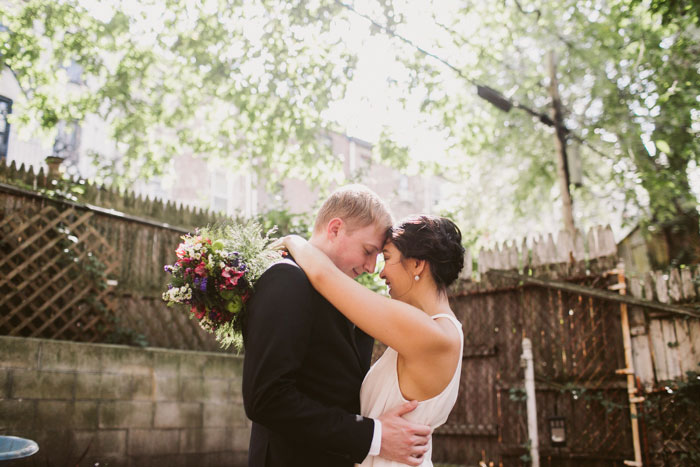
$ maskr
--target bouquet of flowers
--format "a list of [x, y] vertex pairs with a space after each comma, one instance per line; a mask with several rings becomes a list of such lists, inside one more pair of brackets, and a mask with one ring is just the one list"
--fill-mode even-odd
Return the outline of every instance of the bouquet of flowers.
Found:
[[174, 264], [164, 266], [165, 271], [171, 274], [171, 280], [163, 297], [168, 306], [183, 305], [188, 310], [190, 317], [198, 320], [201, 327], [216, 336], [216, 340], [226, 349], [233, 343], [239, 350], [242, 346], [242, 322], [245, 306], [252, 293], [256, 281], [268, 267], [281, 258], [280, 252], [270, 248], [272, 230], [263, 235], [261, 225], [251, 221], [246, 224], [224, 224], [196, 230], [194, 234], [184, 235], [176, 251], [177, 259]]

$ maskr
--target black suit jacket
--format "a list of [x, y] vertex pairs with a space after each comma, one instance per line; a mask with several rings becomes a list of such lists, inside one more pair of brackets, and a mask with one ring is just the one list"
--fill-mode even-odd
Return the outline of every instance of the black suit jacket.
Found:
[[314, 289], [301, 269], [292, 261], [286, 260], [269, 268], [257, 282], [254, 295], [248, 304], [244, 335], [245, 351], [243, 375], [243, 397], [246, 414], [253, 421], [249, 451], [249, 467], [290, 467], [295, 466], [344, 467], [363, 460], [369, 451], [374, 427], [374, 421], [360, 416], [359, 394], [361, 384], [370, 364], [373, 340], [357, 328]]

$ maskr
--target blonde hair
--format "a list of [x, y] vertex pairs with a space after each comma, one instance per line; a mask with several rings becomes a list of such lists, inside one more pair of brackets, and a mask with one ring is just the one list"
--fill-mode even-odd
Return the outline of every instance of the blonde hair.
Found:
[[379, 229], [388, 230], [394, 223], [388, 207], [373, 191], [362, 185], [356, 184], [341, 187], [332, 193], [322, 205], [317, 215], [313, 231], [321, 230], [332, 218], [340, 218], [348, 225], [348, 229], [352, 231], [375, 223]]

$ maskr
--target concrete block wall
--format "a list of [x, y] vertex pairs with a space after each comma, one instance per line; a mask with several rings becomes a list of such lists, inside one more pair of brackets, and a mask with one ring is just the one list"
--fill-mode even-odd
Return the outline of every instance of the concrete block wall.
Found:
[[241, 392], [242, 357], [225, 354], [72, 342], [0, 336], [0, 434], [30, 438], [40, 445], [39, 453], [22, 460], [3, 462], [3, 466], [75, 466], [79, 461], [79, 466], [246, 466], [250, 424], [244, 413]]

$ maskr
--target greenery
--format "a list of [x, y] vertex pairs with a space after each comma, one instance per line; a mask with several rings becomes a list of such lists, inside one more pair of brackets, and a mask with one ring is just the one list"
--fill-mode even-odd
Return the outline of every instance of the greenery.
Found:
[[85, 194], [85, 180], [81, 179], [73, 179], [63, 173], [60, 178], [55, 178], [50, 181], [50, 188], [39, 187], [38, 192], [51, 198], [75, 202], [80, 202], [80, 197]]
[[[700, 432], [696, 429], [700, 421], [700, 371], [687, 371], [685, 380], [676, 380], [661, 382], [660, 385], [665, 388], [665, 392], [647, 396], [642, 406], [644, 419], [648, 425], [649, 429], [660, 433], [663, 438], [668, 437], [674, 439], [685, 437], [687, 442], [681, 444], [689, 450], [678, 455], [680, 461], [692, 461], [692, 466], [700, 462]], [[666, 459], [668, 463], [673, 459]]]
[[283, 236], [295, 234], [308, 238], [313, 230], [313, 216], [309, 213], [293, 213], [286, 209], [272, 209], [261, 212], [256, 218], [266, 232], [275, 228], [275, 236]]
[[[700, 0], [651, 0], [648, 4], [650, 11], [661, 14], [665, 25], [681, 17], [689, 16], [698, 23], [700, 23]], [[634, 0], [633, 4], [646, 6], [647, 4], [641, 0]]]
[[388, 296], [388, 292], [385, 281], [380, 277], [380, 273], [383, 269], [384, 265], [384, 261], [381, 257], [377, 262], [377, 265], [374, 273], [364, 273], [360, 275], [355, 280], [366, 287], [375, 292], [383, 295]]
[[[548, 52], [554, 51], [570, 153], [578, 154], [583, 171], [583, 186], [572, 190], [578, 226], [622, 217], [627, 223], [669, 221], [697, 207], [698, 201], [689, 186], [688, 171], [697, 168], [700, 151], [700, 72], [697, 59], [700, 53], [697, 1], [652, 2], [651, 10], [646, 2], [624, 0], [579, 2], [574, 0], [506, 2], [465, 2], [450, 10], [433, 1], [427, 8], [441, 33], [416, 39], [423, 48], [435, 53], [442, 61], [396, 39], [397, 50], [410, 73], [394, 79], [396, 86], [409, 86], [414, 97], [420, 96], [426, 124], [447, 132], [451, 166], [443, 171], [446, 177], [468, 185], [470, 193], [458, 206], [463, 218], [488, 225], [494, 218], [524, 220], [523, 227], [541, 226], [554, 213], [559, 213], [553, 129], [517, 106], [506, 113], [478, 97], [474, 84], [488, 85], [503, 93], [512, 103], [522, 104], [547, 117], [550, 111]], [[386, 15], [382, 22], [393, 25], [391, 34], [410, 35], [411, 20], [406, 2], [384, 0]], [[680, 3], [688, 14], [671, 14]]]
[[[356, 7], [375, 19], [374, 33], [394, 37], [396, 57], [404, 65], [386, 77], [407, 109], [417, 101], [423, 120], [415, 123], [444, 135], [448, 157], [412, 168], [424, 174], [433, 171], [468, 189], [469, 197], [460, 191], [446, 208], [466, 231], [466, 244], [473, 245], [492, 230], [496, 218], [513, 230], [509, 236], [559, 228], [559, 203], [553, 127], [546, 125], [550, 109], [548, 57], [554, 51], [571, 162], [580, 161], [583, 175], [582, 186], [572, 186], [576, 221], [579, 227], [617, 222], [654, 224], [665, 231], [679, 225], [673, 221], [693, 214], [698, 204], [688, 173], [700, 171], [700, 73], [696, 62], [700, 53], [699, 0], [594, 0], [583, 3], [573, 0], [517, 0], [513, 2], [426, 2], [420, 20], [411, 15], [413, 4], [400, 0], [371, 0]], [[197, 4], [183, 0], [133, 2], [134, 6], [105, 3], [97, 10], [84, 0], [13, 0], [0, 13], [0, 64], [12, 70], [24, 93], [10, 118], [17, 129], [53, 131], [95, 115], [108, 122], [115, 145], [93, 155], [104, 171], [103, 181], [117, 181], [123, 188], [133, 177], [159, 175], [174, 169], [174, 156], [186, 153], [221, 161], [242, 172], [257, 171], [273, 192], [290, 175], [314, 181], [324, 190], [340, 165], [322, 131], [330, 126], [323, 116], [331, 104], [342, 97], [355, 72], [356, 59], [337, 25], [358, 13], [336, 1], [206, 0]], [[374, 151], [381, 160], [403, 170], [409, 167], [411, 148], [396, 139], [392, 122], [386, 122]], [[475, 84], [491, 86], [515, 106], [506, 113], [477, 95]], [[416, 35], [416, 24], [427, 19], [436, 28], [427, 35]], [[305, 225], [289, 225], [297, 233]]]
[[173, 156], [186, 153], [227, 160], [231, 166], [264, 173], [269, 184], [292, 173], [312, 179], [322, 179], [337, 162], [319, 136], [326, 123], [321, 116], [331, 100], [341, 97], [356, 62], [330, 24], [338, 6], [331, 2], [261, 0], [253, 4], [240, 0], [212, 0], [199, 3], [177, 0], [134, 2], [129, 5], [102, 3], [88, 10], [81, 0], [31, 0], [6, 2], [0, 12], [0, 64], [12, 70], [24, 93], [11, 117], [13, 124], [21, 128], [54, 132], [61, 123], [82, 122], [91, 114], [108, 122], [121, 159], [111, 165], [106, 154], [98, 154], [110, 177], [124, 186], [132, 177], [159, 175], [171, 167]]

